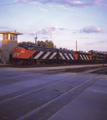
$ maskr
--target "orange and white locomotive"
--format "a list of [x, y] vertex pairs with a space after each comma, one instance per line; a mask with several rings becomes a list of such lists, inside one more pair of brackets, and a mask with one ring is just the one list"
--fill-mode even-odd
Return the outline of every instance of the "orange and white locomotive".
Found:
[[35, 64], [39, 63], [44, 64], [42, 63], [49, 64], [58, 63], [58, 64], [62, 63], [60, 64], [66, 63], [64, 64], [68, 63], [72, 64], [73, 63], [92, 63], [94, 59], [92, 58], [94, 58], [92, 54], [91, 53], [81, 52], [80, 51], [78, 52], [71, 50], [61, 49], [46, 47], [42, 46], [38, 46], [29, 44], [21, 44], [21, 45], [15, 48], [14, 48], [12, 56], [13, 63], [30, 64], [37, 63]]

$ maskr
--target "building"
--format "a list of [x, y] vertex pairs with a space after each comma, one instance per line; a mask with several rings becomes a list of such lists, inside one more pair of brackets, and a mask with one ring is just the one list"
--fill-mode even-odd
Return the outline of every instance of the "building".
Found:
[[2, 52], [0, 52], [0, 57], [3, 63], [5, 64], [10, 62], [10, 57], [11, 59], [12, 52], [15, 47], [17, 47], [18, 43], [17, 40], [18, 42], [18, 35], [22, 35], [23, 34], [18, 32], [14, 31], [16, 32], [10, 31], [0, 31], [0, 34], [2, 34]]

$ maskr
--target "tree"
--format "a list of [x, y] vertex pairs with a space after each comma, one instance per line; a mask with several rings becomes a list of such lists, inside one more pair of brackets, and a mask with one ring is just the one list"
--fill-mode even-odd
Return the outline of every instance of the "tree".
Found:
[[37, 41], [37, 45], [42, 46], [46, 46], [45, 42], [41, 40], [42, 41]]
[[53, 42], [51, 41], [46, 40], [45, 42], [47, 47], [51, 47], [54, 48], [55, 47]]
[[55, 46], [53, 42], [54, 41], [51, 41], [45, 40], [45, 42], [41, 40], [40, 42], [40, 40], [36, 42], [38, 43], [36, 44], [34, 43], [29, 41], [27, 42], [23, 41], [23, 42], [18, 43], [18, 45], [23, 44], [31, 44], [41, 46], [43, 46], [55, 48]]
[[28, 41], [29, 42], [22, 41], [24, 42], [19, 42], [18, 45], [23, 44], [33, 44], [34, 46], [35, 43]]
[[42, 41], [37, 41], [38, 45], [43, 46], [50, 47], [54, 48], [55, 47], [53, 42], [51, 41], [45, 40], [45, 42], [41, 40]]

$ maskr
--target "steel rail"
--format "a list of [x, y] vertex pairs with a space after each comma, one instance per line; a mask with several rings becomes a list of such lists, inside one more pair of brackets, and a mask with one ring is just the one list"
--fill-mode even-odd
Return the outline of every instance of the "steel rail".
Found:
[[[21, 97], [25, 95], [29, 94], [33, 92], [35, 92], [45, 88], [53, 85], [58, 83], [72, 79], [76, 77], [76, 76], [71, 77], [73, 78], [69, 77], [64, 79], [64, 80], [57, 82], [56, 82], [52, 84], [50, 84], [46, 86], [42, 87], [38, 89], [27, 92], [16, 96], [11, 98], [5, 99], [7, 100], [0, 101], [0, 104], [11, 100], [15, 99], [19, 97]], [[66, 79], [68, 80], [65, 80]]]
[[86, 83], [92, 80], [94, 78], [91, 78], [82, 83], [71, 89], [67, 91], [61, 95], [50, 101], [40, 107], [37, 108], [28, 113], [21, 117], [16, 120], [22, 120], [30, 116], [36, 112], [40, 110], [53, 102], [57, 100], [68, 93], [72, 91]]

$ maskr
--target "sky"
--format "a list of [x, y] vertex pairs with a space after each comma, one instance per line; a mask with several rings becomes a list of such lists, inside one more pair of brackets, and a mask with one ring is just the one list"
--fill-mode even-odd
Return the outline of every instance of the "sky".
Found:
[[[107, 51], [107, 0], [4, 0], [0, 1], [0, 31], [15, 31], [23, 33], [23, 35], [19, 35], [18, 38], [18, 42], [27, 41], [35, 42], [34, 36], [35, 37], [37, 32], [38, 41], [39, 40], [51, 40], [58, 47], [56, 48], [60, 48], [60, 47], [69, 49], [76, 50], [76, 40], [77, 42], [77, 49], [80, 50], [88, 50]], [[0, 42], [2, 39], [2, 35], [0, 35]]]

